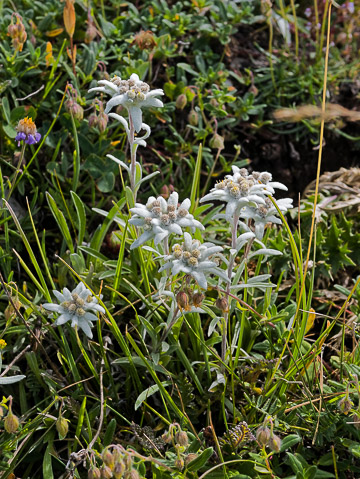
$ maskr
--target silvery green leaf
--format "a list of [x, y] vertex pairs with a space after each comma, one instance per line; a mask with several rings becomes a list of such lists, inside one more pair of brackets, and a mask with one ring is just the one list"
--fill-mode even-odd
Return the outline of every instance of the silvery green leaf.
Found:
[[250, 288], [254, 288], [263, 289], [275, 287], [277, 285], [270, 283], [245, 283], [236, 285], [230, 287], [231, 290], [237, 290]]
[[[109, 213], [109, 212], [106, 211], [98, 208], [92, 208], [92, 210], [101, 215], [105, 217], [107, 217]], [[120, 226], [125, 227], [126, 222], [117, 216], [116, 215], [113, 219], [113, 221], [120, 225]]]
[[210, 323], [208, 330], [208, 336], [210, 337], [216, 328], [216, 327], [220, 320], [221, 322], [222, 317], [216, 316], [215, 319], [214, 317]]
[[135, 185], [140, 184], [140, 183], [142, 179], [142, 167], [139, 162], [136, 162], [135, 167], [136, 165], [135, 178]]
[[257, 283], [268, 280], [273, 275], [269, 274], [264, 274], [260, 275], [254, 276], [248, 279], [248, 283], [250, 284], [253, 283]]
[[217, 385], [221, 384], [225, 384], [225, 378], [223, 374], [218, 372], [217, 374], [217, 378], [210, 386], [208, 390], [211, 392], [215, 392], [213, 390]]
[[252, 232], [245, 232], [238, 237], [236, 241], [236, 252], [237, 252], [246, 244], [253, 238], [255, 237], [255, 234]]
[[142, 249], [149, 251], [155, 254], [159, 257], [163, 257], [163, 255], [158, 251], [154, 248], [145, 245], [145, 246], [142, 247]]
[[0, 377], [0, 385], [8, 385], [13, 384], [20, 381], [26, 377], [25, 375], [14, 375], [16, 376], [6, 377]]
[[[137, 410], [145, 400], [147, 400], [150, 396], [159, 391], [159, 385], [155, 384], [146, 389], [140, 394], [136, 400], [134, 409]], [[163, 387], [166, 387], [172, 384], [171, 381], [165, 381], [161, 383]]]
[[267, 256], [269, 255], [278, 256], [284, 254], [278, 250], [267, 248], [263, 249], [260, 249], [249, 254], [248, 259], [250, 259], [253, 257], [261, 255]]
[[127, 173], [130, 173], [130, 169], [128, 165], [127, 165], [122, 161], [118, 159], [112, 155], [109, 154], [106, 156], [121, 166], [129, 172]]
[[[124, 127], [128, 136], [129, 136], [130, 132], [128, 124], [125, 118], [115, 113], [109, 113], [109, 115], [108, 116], [113, 118], [120, 122]], [[109, 154], [108, 156], [110, 156]]]
[[143, 183], [149, 180], [161, 172], [157, 171], [155, 172], [154, 172], [146, 176], [141, 180], [137, 183], [136, 184], [136, 188], [137, 188]]

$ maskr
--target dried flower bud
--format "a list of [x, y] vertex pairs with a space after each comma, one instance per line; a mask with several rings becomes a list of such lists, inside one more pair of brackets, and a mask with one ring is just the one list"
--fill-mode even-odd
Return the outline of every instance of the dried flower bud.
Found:
[[197, 112], [193, 109], [191, 109], [189, 113], [187, 118], [190, 125], [195, 126], [197, 126], [199, 121], [199, 117]]
[[216, 149], [220, 149], [220, 150], [224, 149], [224, 138], [220, 135], [216, 133], [215, 133], [213, 137], [210, 139], [209, 144], [210, 147]]
[[172, 436], [170, 432], [167, 432], [161, 435], [163, 436], [161, 436], [162, 440], [166, 443], [164, 444], [171, 444], [172, 442]]
[[199, 292], [198, 292], [194, 294], [192, 298], [193, 305], [196, 307], [200, 307], [202, 303], [205, 298], [205, 295], [203, 293]]
[[112, 471], [110, 467], [106, 465], [103, 465], [100, 470], [101, 472], [101, 479], [111, 479], [113, 476]]
[[135, 469], [131, 469], [131, 471], [129, 471], [125, 472], [124, 477], [126, 479], [140, 479], [140, 475], [139, 474]]
[[259, 443], [263, 446], [267, 445], [270, 439], [271, 435], [271, 433], [270, 429], [264, 426], [261, 426], [257, 429], [256, 434], [256, 438]]
[[180, 309], [185, 309], [186, 311], [189, 307], [189, 298], [187, 294], [183, 291], [179, 291], [176, 296], [176, 300], [178, 305]]
[[90, 127], [92, 128], [97, 126], [98, 122], [98, 116], [94, 113], [92, 113], [89, 118], [88, 120], [89, 126]]
[[124, 462], [122, 461], [118, 462], [116, 462], [113, 471], [113, 475], [114, 479], [120, 479], [123, 475], [125, 471], [126, 467]]
[[[357, 413], [353, 414], [352, 419], [352, 421], [355, 423], [353, 424], [355, 428], [359, 430], [360, 428], [360, 412], [358, 411]], [[0, 416], [1, 418], [1, 414]]]
[[96, 467], [92, 467], [88, 473], [88, 479], [101, 479], [101, 473], [100, 469]]
[[180, 431], [175, 434], [175, 441], [180, 445], [184, 447], [187, 447], [189, 443], [189, 441], [187, 433], [184, 431]]
[[73, 117], [79, 121], [81, 121], [82, 120], [84, 115], [84, 111], [82, 107], [79, 104], [75, 103], [74, 104], [72, 110]]
[[108, 115], [103, 112], [102, 111], [99, 115], [98, 120], [98, 127], [101, 133], [103, 133], [106, 129], [108, 122]]
[[115, 463], [120, 462], [124, 461], [123, 460], [124, 455], [122, 451], [118, 446], [114, 446], [112, 450], [112, 452], [114, 460]]
[[182, 94], [178, 96], [175, 103], [176, 108], [182, 110], [184, 109], [187, 103], [187, 98], [185, 94]]
[[220, 296], [216, 301], [215, 306], [223, 312], [227, 312], [229, 311], [229, 307], [227, 298], [225, 297], [220, 298]]
[[109, 448], [105, 448], [103, 452], [102, 453], [102, 459], [104, 463], [105, 464], [110, 467], [112, 468], [114, 465], [114, 457]]
[[279, 436], [273, 435], [269, 438], [268, 447], [274, 452], [279, 452], [281, 447], [281, 440]]
[[181, 458], [177, 458], [174, 463], [175, 468], [179, 470], [180, 471], [182, 471], [184, 467], [184, 460]]
[[195, 453], [191, 453], [187, 455], [184, 461], [186, 467], [191, 461], [192, 461], [196, 459], [198, 456], [199, 455]]
[[156, 41], [155, 41], [153, 32], [148, 30], [149, 31], [145, 31], [141, 30], [138, 34], [135, 35], [134, 40], [131, 45], [135, 44], [142, 50], [149, 50], [153, 49], [156, 45]]
[[65, 438], [67, 434], [69, 429], [69, 425], [67, 420], [60, 415], [56, 422], [56, 428], [59, 434], [60, 439], [61, 439]]
[[94, 40], [97, 34], [97, 30], [92, 16], [91, 14], [91, 10], [89, 7], [88, 12], [88, 18], [87, 23], [88, 25], [85, 34], [85, 43], [89, 44], [90, 43]]
[[346, 415], [349, 413], [353, 405], [353, 403], [349, 398], [348, 396], [343, 397], [338, 403], [338, 407], [341, 412]]
[[17, 430], [19, 426], [19, 419], [11, 412], [11, 408], [9, 411], [9, 412], [4, 421], [4, 426], [5, 430], [9, 433], [15, 433]]

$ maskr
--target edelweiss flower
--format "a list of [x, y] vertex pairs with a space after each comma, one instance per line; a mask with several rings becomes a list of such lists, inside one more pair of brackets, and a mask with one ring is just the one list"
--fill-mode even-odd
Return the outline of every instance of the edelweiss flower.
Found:
[[242, 216], [242, 211], [245, 206], [253, 206], [258, 207], [265, 204], [265, 199], [269, 196], [273, 195], [275, 191], [274, 188], [279, 188], [287, 190], [286, 186], [277, 182], [271, 182], [272, 178], [271, 174], [266, 172], [262, 173], [254, 172], [250, 175], [247, 169], [243, 168], [240, 169], [236, 166], [232, 166], [233, 175], [227, 175], [225, 179], [216, 184], [209, 194], [205, 195], [199, 202], [214, 200], [223, 201], [227, 203], [225, 217], [229, 221], [236, 215]]
[[21, 142], [25, 140], [25, 143], [30, 144], [38, 143], [41, 138], [41, 134], [37, 132], [37, 129], [35, 124], [31, 118], [26, 117], [19, 121], [16, 127], [18, 133], [15, 138], [18, 143], [19, 147]]
[[162, 107], [164, 102], [154, 97], [165, 94], [162, 89], [157, 89], [150, 91], [150, 87], [147, 83], [140, 81], [140, 80], [137, 74], [132, 74], [128, 80], [121, 80], [121, 77], [116, 76], [111, 80], [102, 80], [97, 83], [102, 86], [90, 89], [89, 92], [98, 91], [111, 95], [112, 97], [107, 103], [105, 113], [107, 113], [115, 106], [122, 105], [127, 109], [132, 119], [136, 132], [139, 132], [142, 126], [142, 108], [149, 107]]
[[184, 242], [182, 245], [178, 244], [174, 244], [172, 254], [164, 258], [165, 264], [159, 270], [159, 272], [170, 269], [173, 276], [181, 272], [191, 275], [202, 289], [207, 289], [207, 280], [205, 275], [214, 274], [229, 282], [226, 271], [219, 268], [216, 262], [209, 260], [209, 257], [222, 251], [222, 247], [208, 242], [202, 244], [197, 239], [192, 239], [191, 234], [184, 232]]
[[150, 197], [147, 202], [146, 206], [136, 202], [136, 207], [129, 209], [134, 216], [130, 219], [129, 223], [133, 225], [142, 227], [145, 231], [137, 240], [132, 243], [131, 250], [154, 238], [155, 245], [171, 234], [183, 235], [182, 227], [198, 228], [204, 230], [203, 225], [192, 216], [188, 211], [191, 205], [190, 199], [185, 199], [178, 208], [178, 193], [173, 191], [167, 202], [161, 195], [157, 199], [154, 197]]
[[[268, 223], [281, 224], [283, 220], [273, 215], [277, 214], [277, 210], [269, 198], [266, 198], [265, 205], [261, 205], [256, 208], [252, 207], [246, 206], [241, 213], [241, 218], [247, 219], [254, 220], [256, 238], [261, 240], [264, 235], [265, 225]], [[282, 213], [286, 213], [287, 210], [293, 208], [293, 200], [290, 198], [283, 198], [285, 199], [276, 200], [277, 205]]]
[[75, 289], [71, 292], [66, 288], [63, 289], [63, 293], [53, 290], [54, 295], [61, 304], [48, 303], [42, 304], [45, 309], [61, 314], [55, 321], [56, 326], [62, 325], [71, 320], [71, 326], [75, 328], [76, 324], [80, 330], [81, 328], [87, 336], [91, 339], [93, 336], [91, 329], [92, 325], [91, 321], [95, 321], [99, 318], [92, 312], [99, 312], [106, 313], [103, 307], [97, 304], [98, 300], [94, 297], [89, 289], [87, 289], [83, 283], [79, 283]]

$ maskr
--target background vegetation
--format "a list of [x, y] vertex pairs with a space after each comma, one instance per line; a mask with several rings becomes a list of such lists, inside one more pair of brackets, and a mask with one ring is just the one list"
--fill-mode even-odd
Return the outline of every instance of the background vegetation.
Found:
[[[0, 1], [0, 63], [1, 125], [0, 129], [1, 193], [6, 200], [0, 212], [0, 269], [1, 273], [0, 364], [0, 478], [96, 477], [92, 466], [106, 464], [106, 446], [121, 445], [121, 457], [132, 461], [128, 468], [145, 477], [314, 478], [360, 478], [359, 385], [359, 211], [360, 173], [356, 165], [360, 143], [359, 118], [359, 57], [360, 9], [350, 1], [331, 6], [329, 36], [327, 41], [329, 2], [288, 2], [211, 0], [130, 2], [117, 0], [81, 1], [61, 3], [57, 0]], [[275, 181], [285, 182], [296, 205], [285, 226], [266, 230], [266, 244], [284, 255], [247, 262], [247, 275], [271, 274], [271, 287], [247, 289], [238, 295], [251, 309], [236, 301], [230, 312], [232, 348], [225, 361], [220, 358], [221, 334], [216, 320], [222, 314], [216, 306], [217, 291], [208, 289], [204, 303], [208, 314], [184, 314], [164, 340], [167, 310], [153, 299], [161, 277], [151, 251], [139, 248], [130, 252], [130, 243], [137, 233], [128, 225], [129, 201], [118, 166], [105, 156], [112, 153], [125, 162], [130, 158], [123, 127], [103, 116], [101, 100], [86, 92], [100, 81], [116, 74], [126, 79], [134, 72], [154, 88], [164, 88], [164, 108], [144, 110], [144, 119], [153, 129], [146, 148], [138, 149], [144, 173], [161, 172], [139, 190], [138, 201], [162, 194], [166, 199], [175, 188], [181, 199], [197, 200], [235, 166], [272, 173]], [[56, 328], [41, 304], [53, 301], [52, 290], [72, 289], [82, 280], [97, 294], [101, 291], [106, 312], [94, 328], [94, 338], [90, 341], [70, 327]], [[195, 200], [193, 214], [206, 228], [206, 237], [220, 245], [228, 244], [228, 228]], [[15, 139], [18, 120], [32, 116], [42, 137], [38, 144], [27, 145], [23, 159]], [[264, 420], [281, 441], [266, 448], [252, 438]], [[316, 176], [321, 120], [325, 122], [322, 171], [333, 171], [320, 177], [318, 195], [312, 182]], [[329, 53], [326, 92], [327, 112], [321, 111], [326, 47]], [[313, 212], [316, 220], [309, 265], [305, 267]], [[15, 33], [8, 30], [10, 24], [24, 25]], [[13, 384], [14, 375], [26, 376]]]

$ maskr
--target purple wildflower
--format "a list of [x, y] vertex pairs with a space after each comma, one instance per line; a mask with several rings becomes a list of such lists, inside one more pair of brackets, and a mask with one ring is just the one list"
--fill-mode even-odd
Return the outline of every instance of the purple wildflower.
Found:
[[21, 142], [25, 140], [25, 143], [30, 144], [38, 143], [41, 138], [41, 134], [37, 132], [36, 126], [31, 117], [30, 119], [27, 117], [21, 120], [20, 120], [16, 128], [18, 133], [14, 140], [18, 142], [18, 146], [20, 146]]

